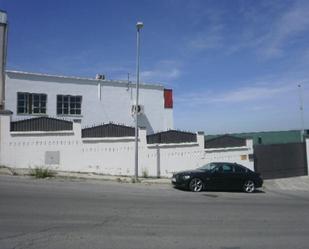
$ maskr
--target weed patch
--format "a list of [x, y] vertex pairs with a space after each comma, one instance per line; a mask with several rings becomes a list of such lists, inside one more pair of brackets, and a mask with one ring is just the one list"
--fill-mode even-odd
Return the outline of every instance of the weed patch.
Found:
[[37, 168], [32, 169], [31, 168], [30, 175], [36, 178], [44, 178], [53, 177], [55, 176], [55, 172], [47, 168], [39, 167], [35, 167]]

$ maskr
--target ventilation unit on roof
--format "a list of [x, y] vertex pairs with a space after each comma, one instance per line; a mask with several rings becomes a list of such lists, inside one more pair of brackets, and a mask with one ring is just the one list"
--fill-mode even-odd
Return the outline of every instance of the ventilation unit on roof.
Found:
[[105, 75], [101, 74], [96, 74], [96, 79], [99, 80], [105, 80]]
[[[143, 114], [144, 112], [144, 106], [140, 105], [138, 105], [137, 108], [137, 112], [138, 116], [139, 114]], [[132, 105], [131, 108], [131, 115], [135, 115], [136, 113], [136, 105]]]

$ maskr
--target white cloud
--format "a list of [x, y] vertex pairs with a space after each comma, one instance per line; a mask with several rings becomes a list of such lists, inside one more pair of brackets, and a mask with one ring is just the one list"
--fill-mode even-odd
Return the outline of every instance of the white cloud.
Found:
[[165, 69], [161, 68], [160, 69], [156, 69], [147, 71], [143, 71], [141, 74], [141, 77], [146, 80], [150, 79], [155, 80], [159, 78], [171, 79], [175, 79], [176, 78], [180, 75], [180, 71], [176, 68], [169, 68]]
[[289, 91], [294, 87], [295, 89], [295, 86], [289, 85], [284, 85], [282, 86], [277, 86], [273, 87], [269, 86], [270, 87], [264, 86], [259, 86], [245, 87], [241, 88], [222, 94], [220, 94], [217, 96], [210, 98], [209, 102], [223, 102], [228, 103], [243, 102], [274, 97], [276, 95], [288, 92]]
[[205, 50], [218, 48], [222, 46], [223, 41], [223, 37], [222, 33], [223, 25], [219, 24], [217, 25], [212, 25], [210, 29], [198, 34], [188, 42], [189, 46], [190, 49], [197, 50]]
[[279, 18], [279, 19], [273, 26], [269, 32], [264, 38], [263, 44], [260, 51], [263, 51], [264, 55], [268, 58], [276, 57], [282, 55], [284, 52], [284, 47], [286, 44], [294, 42], [297, 37], [303, 33], [309, 31], [309, 20], [308, 15], [309, 9], [309, 5], [305, 3], [301, 4], [296, 4]]
[[191, 106], [200, 106], [205, 105], [209, 106], [217, 103], [218, 104], [222, 103], [225, 104], [250, 103], [249, 104], [255, 103], [257, 101], [261, 101], [278, 97], [282, 96], [283, 97], [287, 95], [292, 91], [297, 91], [297, 86], [294, 81], [283, 84], [273, 83], [257, 83], [252, 86], [248, 87], [241, 87], [234, 90], [223, 92], [203, 91], [187, 93], [177, 97], [175, 100], [180, 104], [185, 104]]
[[298, 38], [309, 31], [309, 20], [308, 16], [309, 10], [309, 1], [295, 1], [293, 4], [285, 5], [281, 3], [268, 3], [262, 8], [254, 7], [250, 6], [239, 11], [243, 19], [243, 23], [239, 28], [237, 35], [232, 32], [230, 33], [226, 29], [229, 24], [224, 22], [220, 15], [217, 15], [216, 19], [210, 20], [204, 31], [196, 34], [187, 42], [189, 49], [198, 51], [216, 49], [224, 47], [224, 51], [228, 54], [241, 51], [244, 49], [249, 49], [255, 52], [258, 57], [264, 59], [270, 59], [285, 56], [286, 46], [296, 43]]
[[177, 79], [181, 74], [180, 65], [177, 61], [169, 60], [163, 60], [159, 62], [150, 70], [141, 71], [141, 81], [156, 82], [160, 82], [165, 83]]
[[[271, 16], [271, 10], [269, 16], [265, 15], [264, 18], [268, 20], [268, 26], [261, 14], [254, 11], [250, 12], [251, 16], [247, 13], [243, 12], [244, 17], [249, 24], [243, 32], [238, 36], [240, 37], [239, 41], [227, 46], [228, 53], [236, 52], [246, 48], [249, 48], [254, 50], [258, 57], [265, 59], [269, 59], [285, 56], [286, 46], [297, 42], [297, 40], [300, 36], [309, 31], [309, 17], [308, 19], [309, 6], [308, 2], [305, 1], [301, 2], [296, 2], [290, 7], [284, 10], [278, 7], [276, 13], [282, 13], [279, 17]], [[274, 7], [273, 5], [268, 7]]]

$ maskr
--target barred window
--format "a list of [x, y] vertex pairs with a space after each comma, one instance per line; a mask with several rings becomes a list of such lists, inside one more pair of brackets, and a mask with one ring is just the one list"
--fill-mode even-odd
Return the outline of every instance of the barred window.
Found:
[[47, 99], [45, 94], [32, 94], [32, 113], [36, 114], [40, 114], [42, 113], [46, 114], [46, 101]]
[[30, 113], [28, 112], [29, 108], [28, 109], [29, 105], [29, 94], [27, 93], [22, 93], [18, 92], [17, 95], [17, 113], [20, 114], [26, 114]]
[[35, 93], [19, 92], [17, 94], [17, 114], [46, 114], [46, 110], [47, 96], [46, 94]]
[[78, 96], [62, 95], [57, 95], [57, 115], [81, 115], [81, 108], [82, 96]]

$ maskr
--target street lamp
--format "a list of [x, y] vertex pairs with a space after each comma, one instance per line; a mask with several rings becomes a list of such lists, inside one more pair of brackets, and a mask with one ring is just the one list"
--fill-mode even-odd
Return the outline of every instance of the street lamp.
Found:
[[304, 140], [304, 122], [303, 109], [303, 105], [302, 90], [302, 85], [300, 84], [298, 84], [299, 92], [300, 108], [301, 125], [301, 142], [305, 141]]
[[140, 31], [143, 27], [143, 23], [141, 22], [137, 22], [136, 26], [137, 30], [137, 46], [136, 65], [136, 95], [135, 114], [135, 177], [137, 180], [138, 176], [138, 114], [139, 86], [139, 78], [140, 58]]

